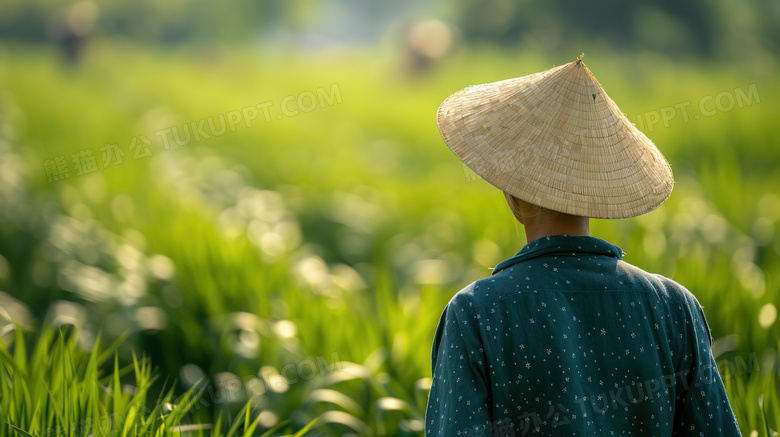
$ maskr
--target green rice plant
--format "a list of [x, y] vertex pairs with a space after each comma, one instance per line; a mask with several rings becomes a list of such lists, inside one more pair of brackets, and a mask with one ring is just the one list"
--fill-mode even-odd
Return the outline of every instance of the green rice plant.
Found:
[[[149, 389], [157, 378], [148, 359], [137, 359], [134, 355], [132, 365], [119, 367], [116, 351], [118, 342], [101, 351], [99, 337], [89, 353], [84, 351], [77, 330], [46, 329], [35, 339], [32, 351], [28, 355], [23, 330], [15, 324], [3, 334], [0, 343], [0, 430], [1, 437], [36, 436], [182, 436], [192, 432], [217, 437], [253, 436], [259, 423], [253, 418], [251, 405], [247, 404], [228, 428], [223, 427], [220, 418], [213, 424], [192, 424], [189, 413], [203, 392], [201, 383], [177, 397], [170, 387], [157, 400], [148, 396]], [[316, 418], [294, 435], [303, 435], [315, 422]], [[108, 373], [102, 371], [113, 356], [113, 365]], [[128, 376], [132, 377], [133, 384], [122, 383]], [[282, 430], [287, 423], [283, 422], [276, 430]]]
[[[132, 365], [120, 368], [115, 353], [117, 343], [101, 352], [99, 337], [90, 353], [84, 352], [78, 342], [78, 332], [45, 330], [36, 341], [28, 358], [24, 336], [18, 324], [15, 328], [10, 343], [0, 342], [0, 360], [2, 375], [0, 383], [0, 416], [6, 418], [0, 426], [0, 435], [77, 435], [172, 435], [183, 419], [197, 396], [197, 389], [187, 391], [172, 404], [173, 396], [171, 392], [155, 401], [149, 401], [147, 391], [156, 378], [148, 360], [134, 357]], [[105, 374], [100, 370], [113, 355], [113, 372]], [[123, 384], [121, 378], [132, 373], [134, 385]]]

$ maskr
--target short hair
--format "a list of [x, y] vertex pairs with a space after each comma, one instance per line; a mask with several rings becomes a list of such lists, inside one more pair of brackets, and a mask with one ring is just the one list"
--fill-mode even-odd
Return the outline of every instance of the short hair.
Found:
[[[523, 200], [522, 200], [506, 192], [504, 192], [505, 197], [507, 200], [510, 210], [516, 219], [521, 223], [523, 223], [523, 213], [527, 216], [535, 216], [552, 217], [560, 213]], [[532, 207], [530, 210], [521, 208], [520, 202], [524, 202]]]

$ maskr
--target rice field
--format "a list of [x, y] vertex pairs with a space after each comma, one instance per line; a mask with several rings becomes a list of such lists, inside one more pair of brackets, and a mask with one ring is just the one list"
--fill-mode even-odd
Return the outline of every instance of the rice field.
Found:
[[[257, 49], [144, 48], [116, 42], [94, 43], [81, 65], [66, 68], [49, 48], [5, 44], [0, 50], [0, 391], [0, 436], [67, 434], [283, 435], [301, 431], [311, 435], [421, 436], [430, 377], [431, 340], [441, 312], [452, 295], [526, 244], [499, 191], [465, 170], [439, 137], [434, 114], [441, 100], [463, 86], [530, 74], [571, 60], [482, 48], [461, 51], [423, 71], [409, 70], [402, 55], [388, 48], [379, 51], [287, 52]], [[699, 61], [672, 62], [643, 54], [627, 55], [604, 51], [583, 58], [613, 100], [656, 143], [671, 163], [677, 182], [671, 198], [659, 209], [636, 219], [591, 222], [592, 234], [623, 247], [626, 261], [684, 284], [702, 304], [715, 340], [713, 350], [744, 436], [772, 436], [780, 429], [778, 287], [780, 276], [780, 169], [777, 65], [724, 65]]]

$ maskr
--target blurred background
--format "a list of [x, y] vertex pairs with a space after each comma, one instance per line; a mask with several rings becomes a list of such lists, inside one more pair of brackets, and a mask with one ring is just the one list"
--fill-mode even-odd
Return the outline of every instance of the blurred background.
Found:
[[159, 375], [181, 393], [204, 377], [209, 384], [203, 407], [192, 413], [192, 422], [231, 416], [249, 401], [260, 432], [288, 419], [295, 430], [319, 416], [316, 435], [421, 435], [430, 376], [430, 346], [441, 311], [452, 295], [526, 244], [499, 191], [465, 169], [440, 139], [434, 117], [439, 103], [461, 87], [535, 73], [574, 60], [580, 53], [607, 93], [669, 159], [677, 181], [672, 197], [658, 210], [635, 219], [593, 222], [593, 235], [622, 246], [628, 262], [675, 279], [692, 291], [704, 308], [714, 339], [713, 350], [744, 435], [765, 435], [780, 428], [777, 307], [780, 303], [780, 135], [777, 130], [780, 84], [780, 2], [765, 0], [595, 2], [482, 0], [416, 1], [298, 0], [212, 2], [201, 0], [115, 2], [99, 1], [4, 0], [0, 8], [0, 337], [9, 342], [15, 320], [35, 339], [35, 331], [74, 326], [83, 350], [119, 340], [119, 364], [132, 363], [132, 352], [148, 357]]

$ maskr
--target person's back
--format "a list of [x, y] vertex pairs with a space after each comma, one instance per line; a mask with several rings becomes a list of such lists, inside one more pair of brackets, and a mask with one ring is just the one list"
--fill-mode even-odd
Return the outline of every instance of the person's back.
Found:
[[663, 276], [649, 274], [623, 261], [621, 248], [589, 236], [547, 236], [529, 243], [517, 255], [499, 264], [491, 277], [479, 280], [457, 293], [445, 310], [435, 336], [433, 351], [433, 382], [426, 418], [427, 436], [469, 435], [506, 436], [540, 432], [544, 435], [696, 435], [716, 436], [740, 435], [710, 350], [711, 338], [701, 307], [690, 292]]
[[479, 280], [454, 295], [441, 316], [432, 347], [432, 383], [425, 418], [427, 436], [482, 435], [486, 436], [543, 435], [594, 436], [629, 435], [740, 436], [739, 430], [710, 349], [712, 340], [702, 308], [692, 294], [671, 279], [649, 273], [622, 261], [622, 249], [590, 235], [589, 218], [613, 219], [635, 217], [659, 207], [671, 193], [674, 181], [670, 166], [657, 147], [624, 116], [582, 62], [582, 54], [573, 62], [528, 76], [464, 88], [445, 99], [437, 113], [438, 128], [450, 149], [481, 177], [503, 191], [515, 219], [523, 225], [528, 243], [516, 256], [498, 264], [489, 278]]

